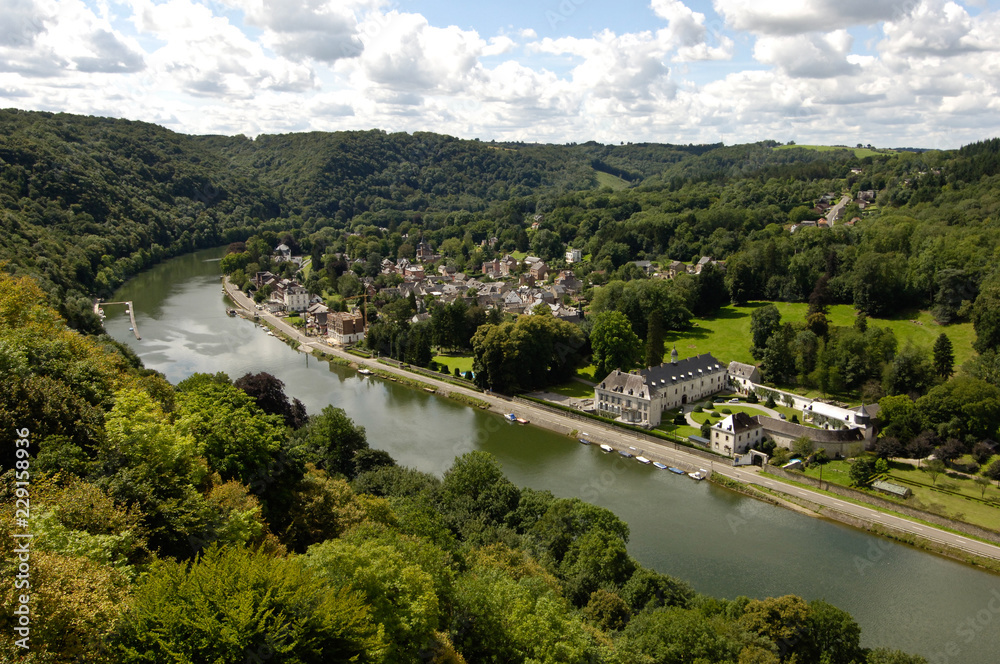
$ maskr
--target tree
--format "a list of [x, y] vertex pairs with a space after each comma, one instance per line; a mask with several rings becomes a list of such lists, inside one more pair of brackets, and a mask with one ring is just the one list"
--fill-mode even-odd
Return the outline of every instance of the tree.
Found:
[[872, 477], [875, 473], [874, 463], [869, 459], [865, 457], [858, 457], [854, 459], [849, 472], [849, 476], [852, 482], [856, 486], [867, 486], [871, 481]]
[[756, 359], [760, 359], [763, 355], [767, 342], [780, 327], [781, 315], [774, 303], [755, 308], [751, 315], [751, 342], [750, 353]]
[[296, 429], [302, 426], [307, 419], [305, 408], [301, 401], [296, 398], [290, 402], [284, 391], [284, 382], [267, 372], [248, 373], [233, 382], [234, 386], [242, 390], [255, 399], [258, 407], [266, 413], [281, 416], [284, 420], [286, 425]]
[[889, 459], [902, 456], [903, 446], [899, 439], [893, 436], [881, 436], [875, 441], [874, 450], [875, 454], [881, 459]]
[[618, 311], [609, 311], [598, 315], [590, 334], [591, 345], [595, 367], [595, 376], [602, 378], [615, 369], [629, 371], [637, 365], [642, 357], [642, 343], [633, 331], [631, 325], [625, 315]]
[[944, 461], [937, 459], [931, 459], [924, 464], [924, 469], [930, 476], [932, 480], [932, 484], [936, 484], [936, 479], [941, 473], [945, 472], [946, 468]]
[[933, 366], [936, 373], [940, 378], [945, 379], [949, 378], [954, 372], [954, 353], [952, 343], [950, 339], [943, 331], [938, 337], [933, 347]]
[[965, 447], [959, 439], [949, 438], [940, 446], [935, 451], [935, 457], [941, 460], [947, 464], [954, 461], [960, 457], [965, 453]]
[[890, 395], [901, 394], [922, 394], [934, 384], [934, 369], [925, 349], [908, 341], [895, 357], [887, 368], [884, 383], [885, 392]]
[[1000, 271], [995, 271], [990, 277], [983, 280], [979, 293], [975, 300], [972, 311], [972, 321], [976, 336], [973, 346], [976, 351], [980, 353], [1000, 350]]
[[883, 425], [883, 435], [894, 437], [906, 444], [923, 429], [923, 424], [921, 414], [916, 405], [911, 398], [905, 395], [883, 397], [879, 402], [880, 409], [879, 417]]
[[646, 356], [645, 359], [645, 366], [649, 367], [656, 366], [663, 362], [664, 352], [664, 331], [662, 315], [658, 309], [654, 309], [650, 314], [647, 329], [647, 335], [645, 347]]
[[254, 658], [278, 663], [381, 662], [387, 644], [363, 597], [352, 589], [324, 584], [297, 559], [276, 557], [257, 551], [236, 547], [212, 547], [193, 565], [165, 561], [157, 563], [142, 579], [124, 615], [115, 646], [115, 661], [129, 664], [156, 661], [244, 662]]
[[993, 447], [984, 441], [980, 441], [975, 444], [972, 449], [971, 454], [976, 463], [981, 466], [986, 464], [993, 455]]
[[498, 524], [504, 521], [510, 513], [516, 509], [520, 498], [520, 491], [505, 477], [497, 459], [487, 452], [475, 451], [457, 457], [449, 470], [445, 472], [440, 489], [440, 498], [443, 509], [461, 520], [480, 519], [490, 524]]
[[998, 482], [998, 486], [1000, 486], [1000, 459], [999, 459], [992, 462], [986, 470], [984, 471], [984, 475], [989, 478]]
[[312, 463], [331, 474], [342, 474], [350, 478], [356, 474], [355, 463], [355, 455], [361, 450], [368, 448], [364, 426], [357, 426], [346, 414], [344, 410], [328, 405], [319, 414], [312, 417], [306, 425], [293, 434], [292, 441], [305, 460]]
[[985, 498], [985, 493], [990, 484], [990, 479], [981, 475], [974, 476], [974, 483], [980, 488], [981, 492], [981, 498]]

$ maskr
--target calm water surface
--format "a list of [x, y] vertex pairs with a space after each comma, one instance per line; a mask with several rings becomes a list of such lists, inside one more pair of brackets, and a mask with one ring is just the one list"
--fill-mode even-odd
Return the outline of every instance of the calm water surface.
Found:
[[[498, 415], [477, 411], [436, 396], [316, 361], [267, 335], [251, 322], [226, 316], [218, 263], [222, 249], [199, 252], [166, 262], [128, 282], [113, 299], [134, 301], [141, 341], [133, 337], [123, 306], [107, 306], [107, 332], [134, 348], [148, 367], [162, 372], [173, 384], [195, 372], [225, 372], [234, 379], [249, 371], [268, 371], [285, 382], [287, 394], [301, 399], [313, 414], [329, 403], [342, 408], [366, 429], [370, 445], [387, 450], [399, 463], [441, 475], [457, 455], [473, 450], [485, 450], [499, 458], [508, 477], [518, 485], [549, 490], [561, 497], [576, 496], [612, 510], [631, 525], [630, 552], [643, 564], [688, 581], [699, 591], [722, 597], [799, 595], [807, 599], [821, 598], [851, 613], [862, 627], [864, 645], [896, 647], [940, 661], [992, 664], [1000, 660], [1000, 613], [991, 611], [990, 600], [1000, 596], [1000, 577], [852, 529], [771, 506], [703, 482], [699, 483], [626, 460], [545, 430], [505, 424]], [[960, 629], [968, 620], [978, 621], [979, 630]]]

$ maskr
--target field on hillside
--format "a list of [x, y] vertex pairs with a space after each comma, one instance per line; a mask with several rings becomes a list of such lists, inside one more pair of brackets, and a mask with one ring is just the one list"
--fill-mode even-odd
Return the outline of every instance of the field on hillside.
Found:
[[596, 171], [595, 173], [598, 184], [598, 187], [609, 187], [615, 190], [621, 190], [629, 187], [629, 183], [621, 178], [601, 171]]
[[[726, 305], [714, 316], [692, 320], [692, 327], [679, 332], [671, 332], [666, 335], [667, 350], [676, 346], [680, 359], [710, 352], [719, 360], [726, 363], [734, 360], [753, 364], [750, 354], [750, 323], [752, 311], [768, 302], [752, 302], [745, 306]], [[956, 367], [973, 355], [972, 345], [975, 335], [971, 322], [944, 326], [938, 325], [928, 311], [912, 311], [890, 319], [869, 318], [869, 324], [892, 328], [901, 346], [909, 339], [918, 345], [930, 349], [941, 332], [946, 332], [954, 345]], [[775, 302], [784, 322], [803, 322], [808, 308], [807, 303], [793, 303]], [[837, 326], [851, 326], [855, 319], [855, 311], [851, 305], [836, 305], [829, 308], [828, 316], [831, 324]]]
[[869, 156], [875, 156], [881, 154], [890, 154], [896, 152], [893, 150], [885, 150], [881, 151], [865, 148], [852, 148], [843, 146], [799, 145], [784, 145], [772, 148], [776, 150], [800, 148], [819, 151], [849, 150], [854, 152], [855, 156], [859, 159]]

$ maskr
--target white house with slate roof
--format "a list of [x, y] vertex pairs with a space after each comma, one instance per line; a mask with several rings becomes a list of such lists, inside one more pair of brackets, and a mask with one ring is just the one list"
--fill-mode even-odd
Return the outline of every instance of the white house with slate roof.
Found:
[[594, 403], [597, 414], [627, 423], [650, 427], [659, 425], [663, 411], [677, 408], [684, 404], [702, 399], [725, 389], [727, 369], [709, 353], [678, 361], [676, 348], [671, 352], [671, 362], [641, 370], [626, 373], [617, 368], [595, 387]]

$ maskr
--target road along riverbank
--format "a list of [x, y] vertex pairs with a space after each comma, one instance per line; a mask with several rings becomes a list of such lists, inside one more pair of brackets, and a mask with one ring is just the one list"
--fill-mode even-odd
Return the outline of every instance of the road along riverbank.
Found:
[[404, 369], [352, 354], [340, 348], [304, 334], [279, 317], [256, 308], [254, 302], [224, 277], [223, 283], [227, 296], [236, 306], [269, 326], [303, 351], [330, 355], [382, 374], [387, 374], [409, 384], [420, 383], [443, 396], [454, 394], [485, 404], [490, 411], [503, 414], [512, 412], [534, 425], [565, 435], [586, 433], [586, 438], [596, 445], [602, 444], [688, 471], [703, 469], [766, 492], [785, 507], [815, 516], [834, 520], [1000, 573], [1000, 547], [989, 543], [929, 524], [918, 522], [829, 494], [764, 476], [757, 467], [733, 468], [729, 459], [656, 439], [638, 432], [621, 429], [599, 421], [574, 417], [555, 408], [529, 401], [466, 388], [424, 375], [418, 376]]

